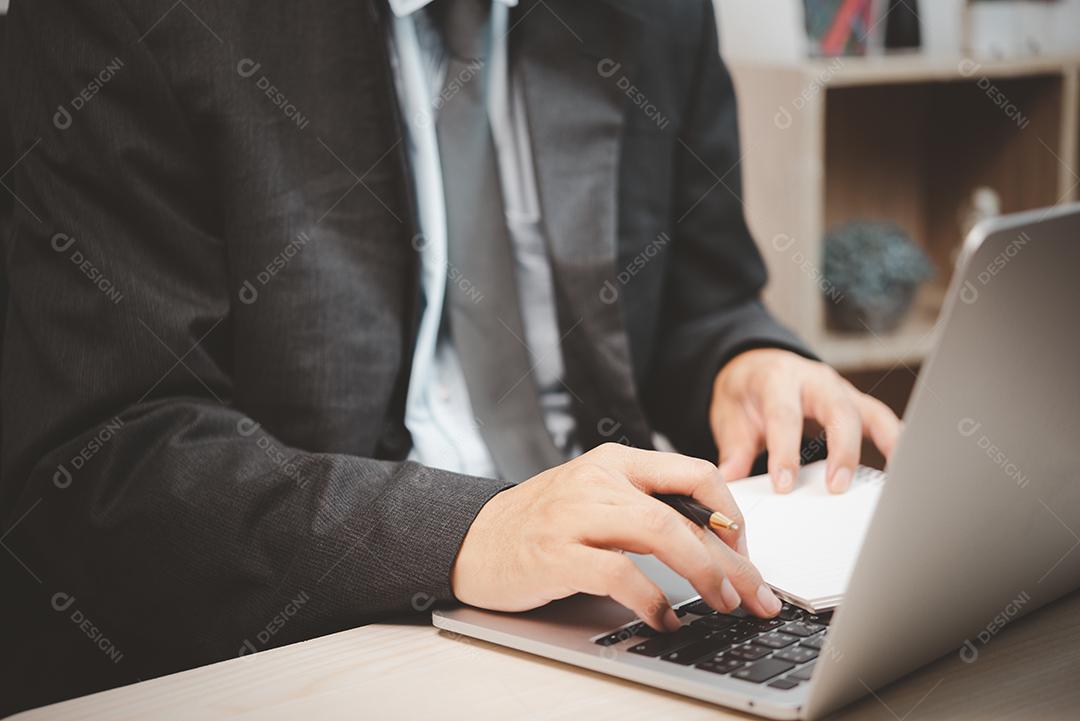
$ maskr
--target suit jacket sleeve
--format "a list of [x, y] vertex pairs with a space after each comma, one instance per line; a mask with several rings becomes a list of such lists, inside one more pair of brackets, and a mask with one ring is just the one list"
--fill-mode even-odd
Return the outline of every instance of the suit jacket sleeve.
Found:
[[697, 66], [687, 113], [680, 129], [674, 189], [675, 235], [661, 318], [661, 337], [645, 396], [655, 427], [685, 453], [715, 459], [716, 447], [709, 430], [708, 411], [713, 382], [721, 367], [737, 353], [756, 347], [780, 347], [811, 356], [796, 336], [770, 316], [759, 299], [766, 280], [766, 269], [745, 221], [740, 176], [741, 164], [735, 94], [730, 76], [719, 55], [715, 20], [711, 1], [703, 0], [699, 19], [685, 35], [699, 34]]
[[[212, 182], [191, 159], [205, 156], [155, 59], [124, 13], [105, 0], [34, 0], [13, 5], [10, 60], [16, 145], [24, 155], [7, 181], [20, 199], [6, 261], [11, 293], [3, 379], [3, 528], [18, 524], [3, 541], [28, 568], [20, 582], [43, 593], [41, 606], [69, 630], [72, 623], [46, 606], [52, 593], [73, 595], [85, 616], [134, 662], [141, 677], [233, 656], [250, 640], [252, 649], [294, 641], [452, 598], [449, 576], [462, 539], [478, 510], [505, 483], [440, 472], [408, 462], [389, 462], [289, 447], [231, 405], [229, 296], [219, 291], [226, 241], [214, 235], [213, 217], [190, 201], [202, 183]], [[106, 89], [69, 118], [52, 122], [59, 102], [66, 103], [116, 56], [124, 62]], [[279, 622], [283, 609], [299, 598], [302, 606]]]

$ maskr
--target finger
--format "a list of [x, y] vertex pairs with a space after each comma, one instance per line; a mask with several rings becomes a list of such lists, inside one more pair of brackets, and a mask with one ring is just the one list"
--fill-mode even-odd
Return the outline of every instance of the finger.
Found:
[[860, 458], [863, 430], [861, 416], [850, 395], [844, 381], [832, 372], [828, 371], [805, 383], [803, 392], [810, 415], [824, 426], [828, 445], [826, 480], [829, 490], [834, 493], [842, 493], [849, 488]]
[[875, 445], [887, 459], [891, 456], [898, 440], [901, 428], [901, 422], [894, 412], [884, 403], [874, 397], [856, 391], [855, 403], [862, 418], [865, 430]]
[[723, 403], [718, 406], [714, 420], [714, 437], [720, 452], [720, 473], [723, 480], [728, 481], [744, 478], [750, 474], [753, 463], [762, 446], [762, 438], [759, 427], [744, 409], [738, 403]]
[[767, 449], [769, 454], [768, 469], [777, 493], [788, 493], [794, 489], [799, 467], [799, 455], [804, 416], [800, 384], [796, 379], [773, 377], [762, 393], [762, 409]]
[[724, 572], [725, 578], [731, 582], [742, 601], [743, 608], [760, 617], [769, 618], [776, 616], [782, 608], [781, 602], [763, 580], [761, 574], [746, 555], [735, 552], [731, 548], [714, 538], [706, 538], [705, 544]]
[[681, 625], [663, 591], [643, 573], [628, 557], [612, 551], [578, 545], [569, 547], [565, 555], [567, 582], [577, 591], [594, 595], [608, 596], [633, 612], [651, 627], [660, 632], [669, 632], [678, 629]]
[[655, 493], [681, 494], [691, 496], [712, 510], [721, 512], [733, 521], [738, 528], [726, 529], [718, 532], [721, 538], [734, 548], [745, 547], [745, 520], [732, 495], [720, 475], [719, 469], [708, 461], [672, 453], [664, 453], [611, 444], [615, 448], [607, 448], [605, 444], [586, 455], [597, 453], [595, 457], [610, 469], [625, 476], [633, 485], [648, 495]]
[[668, 506], [653, 498], [640, 494], [640, 500], [624, 506], [605, 505], [585, 507], [582, 522], [586, 529], [579, 537], [587, 543], [642, 554], [651, 554], [681, 576], [689, 581], [711, 607], [724, 611], [731, 611], [740, 606], [741, 600], [731, 581], [726, 578], [716, 555], [706, 543], [708, 538], [713, 543], [720, 543], [712, 533], [685, 518]]

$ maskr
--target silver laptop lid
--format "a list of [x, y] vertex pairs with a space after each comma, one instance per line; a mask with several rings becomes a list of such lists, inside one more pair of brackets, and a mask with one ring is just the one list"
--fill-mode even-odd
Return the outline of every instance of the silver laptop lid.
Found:
[[939, 324], [939, 342], [920, 375], [906, 417], [906, 427], [888, 470], [890, 478], [871, 524], [845, 598], [817, 667], [804, 715], [813, 719], [950, 651], [972, 661], [1004, 624], [1080, 586], [1080, 243], [1080, 204], [1000, 218], [977, 227], [968, 239]]

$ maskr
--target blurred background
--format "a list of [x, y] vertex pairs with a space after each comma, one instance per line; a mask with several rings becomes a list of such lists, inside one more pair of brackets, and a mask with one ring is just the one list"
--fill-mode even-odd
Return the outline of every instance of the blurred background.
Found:
[[[862, 388], [903, 411], [919, 369], [934, 341], [934, 324], [967, 231], [982, 218], [1077, 200], [1080, 186], [1080, 0], [715, 0], [723, 53], [735, 80], [741, 108], [743, 201], [752, 228], [772, 273], [767, 304], [822, 356]], [[984, 269], [986, 279], [1004, 270], [997, 266]], [[1018, 253], [1026, 241], [1021, 236], [1011, 248]]]
[[[766, 303], [822, 356], [862, 389], [881, 398], [902, 413], [920, 367], [934, 340], [934, 325], [965, 235], [980, 218], [1077, 200], [1080, 194], [1080, 0], [715, 0], [722, 52], [734, 76], [740, 102], [743, 188], [738, 193], [772, 275]], [[5, 92], [0, 89], [0, 184], [6, 184], [14, 158], [6, 129]], [[0, 234], [5, 232], [14, 197], [0, 187]], [[0, 44], [3, 40], [7, 0], [0, 0]], [[0, 324], [4, 318], [5, 280], [0, 272]], [[726, 174], [716, 180], [733, 193]], [[1000, 268], [985, 269], [991, 278]]]

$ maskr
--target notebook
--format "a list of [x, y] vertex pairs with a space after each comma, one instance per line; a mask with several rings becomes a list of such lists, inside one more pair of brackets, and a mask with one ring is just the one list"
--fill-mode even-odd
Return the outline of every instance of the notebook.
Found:
[[830, 493], [825, 484], [825, 460], [802, 467], [795, 491], [785, 495], [775, 494], [767, 474], [730, 483], [729, 487], [745, 517], [749, 555], [767, 582], [782, 599], [815, 613], [838, 606], [845, 591], [867, 528], [885, 481], [885, 474], [874, 469], [859, 466], [847, 493], [837, 495]]

